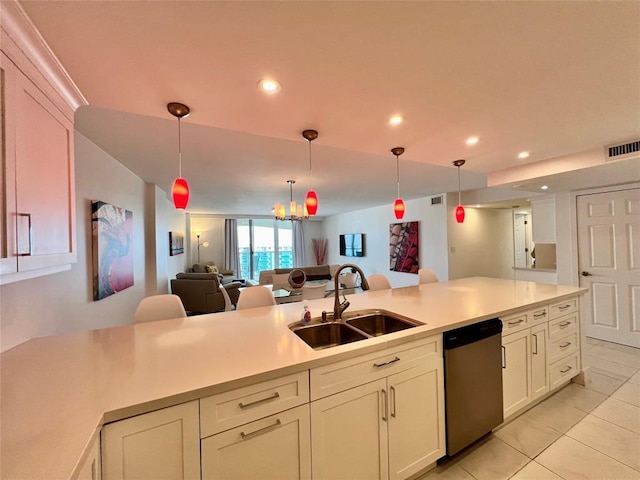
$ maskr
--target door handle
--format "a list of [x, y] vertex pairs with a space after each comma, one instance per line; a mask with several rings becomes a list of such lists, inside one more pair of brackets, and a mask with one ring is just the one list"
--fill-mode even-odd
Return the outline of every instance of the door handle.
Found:
[[506, 369], [506, 350], [505, 346], [502, 346], [502, 368], [505, 369]]
[[585, 277], [589, 276], [593, 276], [592, 274], [586, 271], [582, 271], [581, 274], [581, 275]]
[[532, 335], [534, 339], [534, 346], [535, 348], [533, 352], [531, 352], [535, 355], [539, 354], [538, 353], [538, 348], [537, 343], [538, 345], [537, 338], [537, 334], [532, 334]]
[[382, 419], [383, 421], [387, 421], [387, 393], [385, 389], [382, 389], [381, 392], [382, 399], [384, 403], [384, 405], [382, 413]]
[[395, 418], [396, 416], [396, 390], [394, 386], [390, 387], [391, 396], [392, 408], [391, 413], [391, 417]]

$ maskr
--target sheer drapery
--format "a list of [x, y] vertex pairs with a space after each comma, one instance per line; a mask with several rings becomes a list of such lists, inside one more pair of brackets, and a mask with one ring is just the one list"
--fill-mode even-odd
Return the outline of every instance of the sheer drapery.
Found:
[[225, 264], [224, 267], [234, 271], [235, 278], [239, 278], [238, 271], [238, 246], [237, 223], [237, 219], [225, 219], [225, 256], [224, 260]]
[[302, 267], [307, 265], [306, 258], [306, 253], [304, 235], [304, 222], [292, 222], [293, 240], [293, 245], [294, 267]]

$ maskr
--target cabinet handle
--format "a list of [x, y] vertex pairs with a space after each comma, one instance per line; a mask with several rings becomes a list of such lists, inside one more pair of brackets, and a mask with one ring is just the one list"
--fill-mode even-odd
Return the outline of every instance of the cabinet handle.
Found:
[[382, 419], [383, 421], [387, 421], [387, 394], [385, 389], [382, 389], [381, 392], [382, 400], [384, 403], [382, 414]]
[[391, 386], [390, 389], [391, 394], [392, 408], [391, 417], [396, 418], [396, 391], [394, 386]]
[[505, 346], [502, 346], [502, 368], [505, 369], [506, 369], [506, 350]]
[[280, 420], [278, 419], [277, 418], [275, 423], [259, 429], [253, 432], [248, 433], [242, 432], [240, 434], [242, 439], [245, 440], [264, 433], [278, 427], [282, 424]]
[[532, 353], [536, 355], [538, 354], [537, 339], [537, 334], [532, 334], [533, 338], [535, 339], [534, 342], [534, 351]]
[[520, 319], [514, 322], [510, 321], [509, 320], [508, 325], [512, 325], [514, 326], [519, 324], [523, 322], [524, 320], [522, 319]]
[[565, 348], [571, 345], [571, 342], [566, 342], [564, 343], [559, 345], [560, 348]]
[[571, 307], [571, 304], [566, 304], [568, 305], [564, 305], [557, 308], [562, 311], [566, 310], [566, 309]]
[[534, 318], [538, 318], [545, 317], [547, 315], [546, 311], [541, 312], [543, 313], [535, 314], [534, 312], [533, 316]]
[[564, 328], [570, 325], [571, 325], [572, 322], [568, 321], [561, 323], [559, 325], [560, 328]]
[[245, 404], [241, 402], [237, 405], [242, 409], [249, 408], [268, 401], [279, 398], [279, 392], [275, 391], [271, 396], [251, 402]]
[[379, 363], [374, 363], [374, 367], [378, 368], [381, 367], [400, 361], [400, 358], [396, 356], [395, 358], [389, 361], [378, 364]]
[[568, 372], [573, 368], [570, 366], [568, 366], [564, 369], [562, 369], [559, 371], [563, 374]]
[[[17, 237], [18, 241], [17, 244], [17, 256], [32, 256], [32, 237], [31, 218], [31, 214], [25, 213], [18, 213], [17, 216]], [[24, 237], [26, 232], [27, 242], [21, 241]]]

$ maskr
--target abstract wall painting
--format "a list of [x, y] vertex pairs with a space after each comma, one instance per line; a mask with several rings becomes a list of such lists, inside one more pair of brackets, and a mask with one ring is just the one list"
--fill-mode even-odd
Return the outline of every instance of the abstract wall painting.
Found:
[[100, 300], [132, 286], [134, 282], [133, 257], [133, 213], [123, 208], [99, 201], [92, 201], [93, 260], [93, 282], [94, 300]]
[[412, 273], [417, 274], [419, 269], [419, 222], [409, 222], [390, 224], [390, 270], [398, 272]]
[[174, 232], [169, 232], [169, 252], [170, 256], [180, 255], [184, 253], [184, 236], [182, 233]]

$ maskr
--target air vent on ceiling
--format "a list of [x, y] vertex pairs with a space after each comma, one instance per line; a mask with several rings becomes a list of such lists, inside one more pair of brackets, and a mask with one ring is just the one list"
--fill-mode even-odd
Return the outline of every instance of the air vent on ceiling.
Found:
[[605, 147], [605, 160], [617, 160], [621, 159], [628, 158], [635, 156], [640, 152], [640, 140], [636, 140], [631, 142]]
[[442, 196], [438, 196], [436, 197], [432, 197], [431, 200], [431, 205], [437, 205], [442, 204], [443, 200]]

